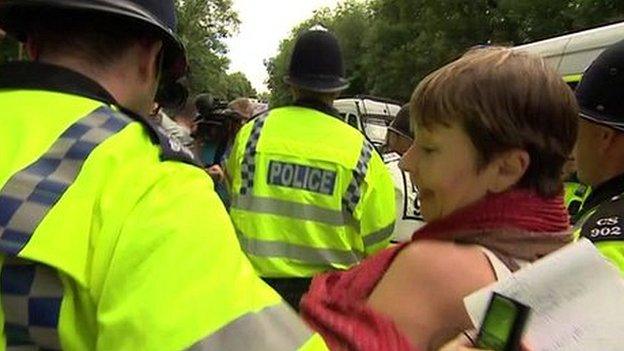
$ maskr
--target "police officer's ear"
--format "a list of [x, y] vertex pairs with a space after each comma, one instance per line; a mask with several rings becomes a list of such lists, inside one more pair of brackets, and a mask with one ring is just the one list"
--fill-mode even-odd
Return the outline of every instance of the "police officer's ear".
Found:
[[618, 152], [621, 151], [622, 143], [624, 140], [624, 134], [613, 129], [609, 127], [600, 125], [596, 125], [596, 139], [597, 137], [599, 152], [600, 150], [602, 154], [615, 148]]
[[514, 187], [524, 176], [531, 162], [529, 153], [527, 151], [519, 149], [513, 149], [502, 153], [493, 159], [483, 172], [489, 173], [486, 175], [488, 178], [488, 191], [492, 193], [502, 193]]
[[147, 83], [154, 82], [158, 82], [161, 69], [163, 44], [160, 40], [152, 40], [144, 39], [139, 41], [133, 47], [138, 76], [140, 80]]
[[39, 49], [36, 44], [35, 40], [31, 37], [30, 36], [24, 44], [20, 44], [18, 45], [23, 45], [23, 48], [27, 54], [29, 59], [33, 61], [37, 61], [39, 58]]

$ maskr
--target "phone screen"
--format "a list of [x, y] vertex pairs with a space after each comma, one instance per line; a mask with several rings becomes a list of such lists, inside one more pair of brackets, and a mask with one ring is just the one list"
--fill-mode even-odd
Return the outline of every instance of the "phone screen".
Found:
[[517, 307], [514, 302], [499, 295], [495, 294], [492, 299], [491, 303], [482, 326], [476, 346], [495, 351], [504, 351], [513, 331], [517, 317], [519, 312]]

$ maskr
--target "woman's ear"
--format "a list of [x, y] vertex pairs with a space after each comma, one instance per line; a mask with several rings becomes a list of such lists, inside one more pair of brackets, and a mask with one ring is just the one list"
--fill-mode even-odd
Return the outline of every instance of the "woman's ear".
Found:
[[530, 164], [530, 157], [527, 151], [518, 149], [514, 149], [503, 153], [496, 158], [492, 163], [491, 172], [488, 190], [493, 193], [502, 193], [514, 187], [522, 178], [526, 172]]

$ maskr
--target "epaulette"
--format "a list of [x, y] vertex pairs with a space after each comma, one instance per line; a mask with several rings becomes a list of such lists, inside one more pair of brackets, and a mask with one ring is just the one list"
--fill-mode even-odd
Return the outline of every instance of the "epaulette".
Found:
[[148, 118], [143, 117], [130, 111], [123, 109], [122, 112], [126, 114], [134, 120], [142, 124], [146, 128], [153, 143], [160, 146], [161, 152], [160, 157], [162, 161], [177, 161], [203, 168], [203, 164], [188, 147], [184, 146], [180, 141], [175, 138], [170, 137], [164, 129], [164, 128], [154, 121]]
[[587, 238], [593, 242], [618, 241], [624, 240], [624, 196], [620, 195], [614, 197], [607, 202], [600, 204], [594, 212], [583, 223], [581, 231], [581, 236]]

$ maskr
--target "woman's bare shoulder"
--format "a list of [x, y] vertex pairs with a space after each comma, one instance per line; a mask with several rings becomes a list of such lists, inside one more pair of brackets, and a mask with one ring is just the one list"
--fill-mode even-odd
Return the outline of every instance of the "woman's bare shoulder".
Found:
[[432, 241], [420, 241], [407, 247], [399, 254], [370, 297], [369, 303], [375, 310], [382, 311], [393, 319], [399, 328], [410, 335], [413, 343], [422, 347], [428, 347], [433, 340], [439, 337], [438, 333], [445, 332], [447, 328], [455, 332], [455, 328], [464, 328], [469, 321], [463, 306], [463, 297], [487, 285], [495, 280], [486, 257], [478, 247], [459, 245], [450, 242]]
[[396, 258], [391, 267], [392, 268], [403, 271], [408, 276], [412, 276], [420, 278], [439, 280], [440, 276], [447, 277], [456, 277], [461, 281], [463, 276], [469, 279], [480, 278], [484, 278], [490, 282], [494, 277], [486, 257], [483, 253], [482, 249], [477, 246], [456, 244], [452, 242], [432, 240], [421, 240], [410, 245], [403, 250]]

